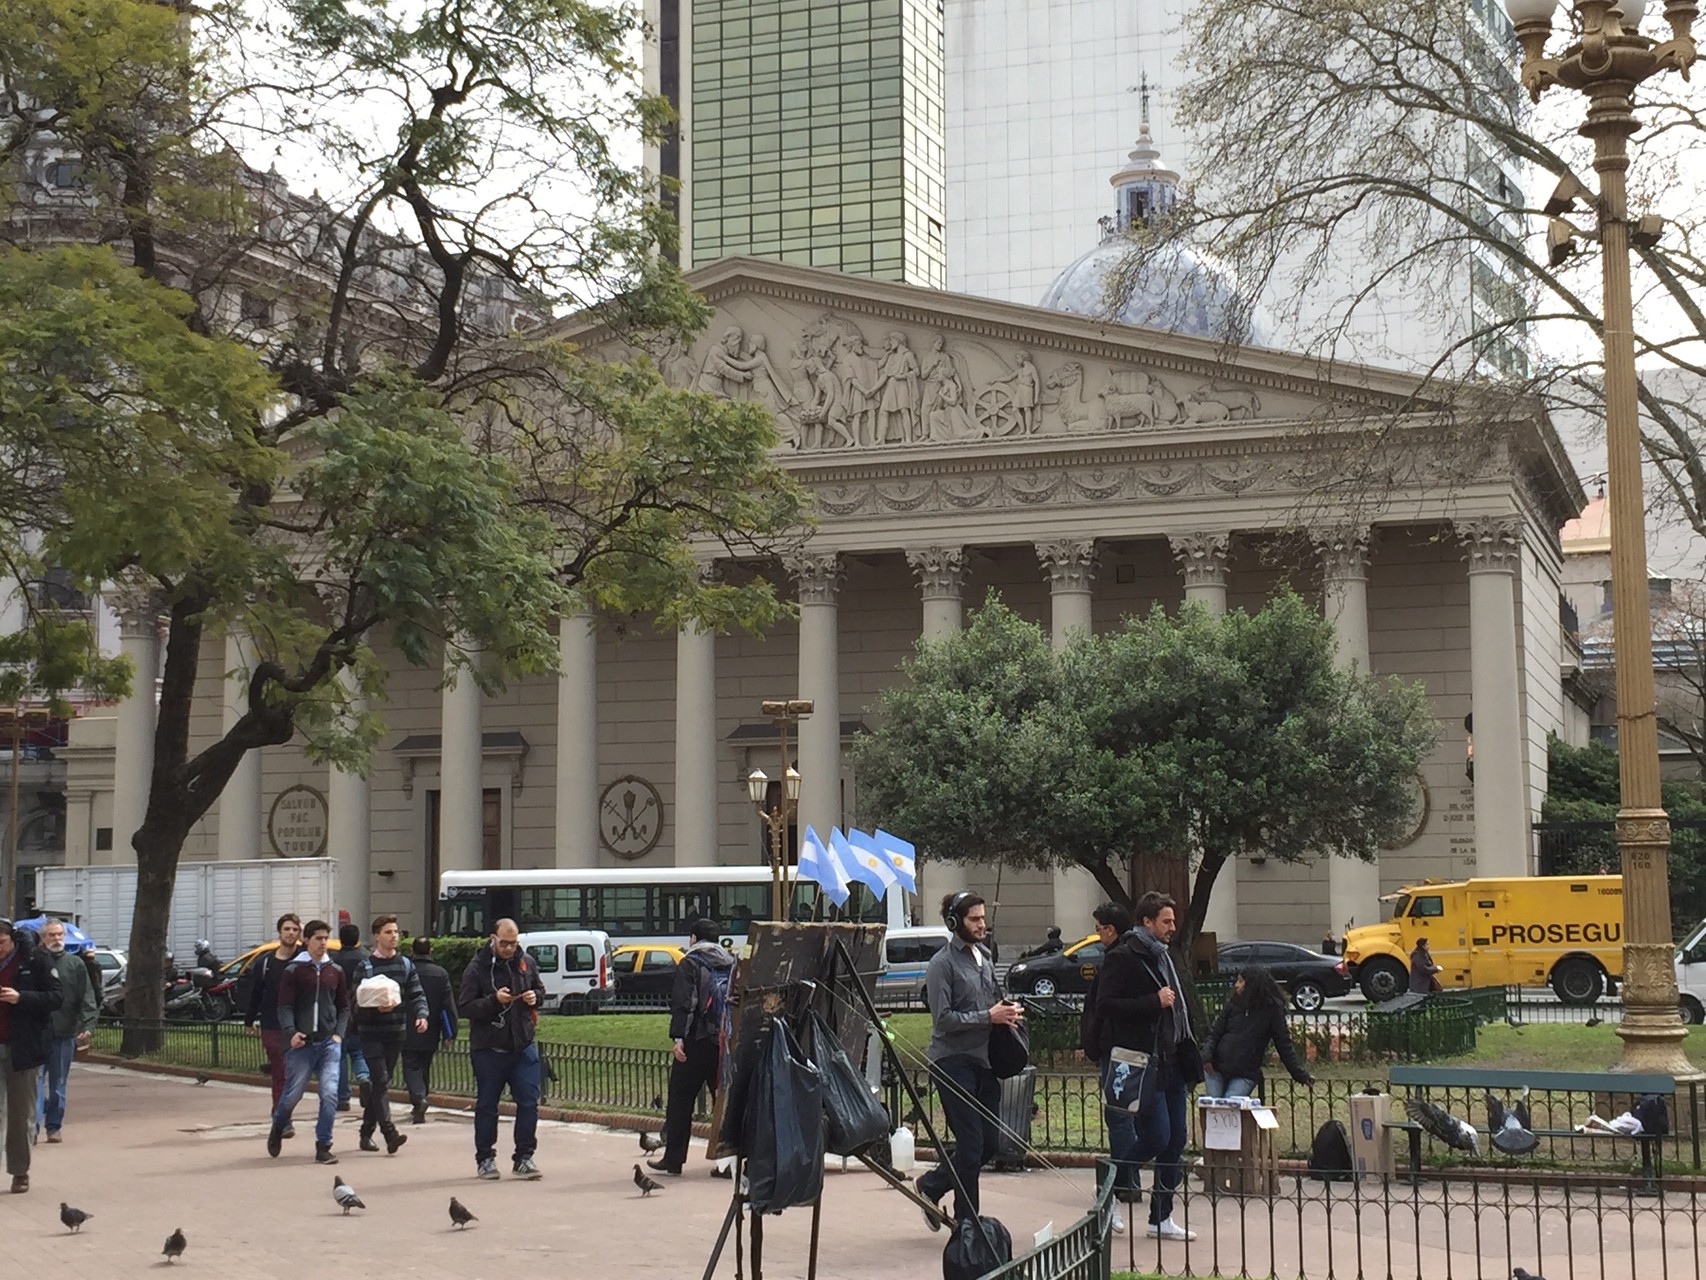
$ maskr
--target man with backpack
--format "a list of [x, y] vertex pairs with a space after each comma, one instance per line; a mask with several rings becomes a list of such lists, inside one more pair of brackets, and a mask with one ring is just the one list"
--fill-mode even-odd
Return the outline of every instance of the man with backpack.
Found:
[[671, 1067], [664, 1130], [664, 1148], [659, 1159], [647, 1162], [649, 1167], [666, 1175], [680, 1176], [687, 1156], [695, 1101], [702, 1087], [717, 1091], [720, 1065], [720, 1036], [735, 965], [734, 957], [719, 944], [720, 928], [715, 921], [700, 918], [692, 924], [688, 950], [677, 966], [672, 990], [670, 1029], [674, 1062]]
[[373, 950], [355, 969], [355, 1025], [368, 1071], [369, 1080], [360, 1130], [360, 1150], [376, 1152], [375, 1131], [383, 1133], [388, 1155], [394, 1154], [407, 1140], [391, 1120], [389, 1090], [410, 1025], [417, 1033], [427, 1031], [429, 1010], [424, 990], [412, 961], [397, 951], [400, 929], [396, 915], [380, 915], [373, 923]]
[[[356, 1034], [344, 1037], [342, 1067], [340, 1072], [337, 1109], [341, 1112], [350, 1110], [352, 1093], [358, 1096], [365, 1111], [368, 1099], [369, 1072]], [[362, 977], [360, 970], [369, 953], [360, 945], [361, 931], [357, 925], [348, 922], [339, 928], [339, 949], [332, 957], [346, 977], [346, 991], [353, 993]]]

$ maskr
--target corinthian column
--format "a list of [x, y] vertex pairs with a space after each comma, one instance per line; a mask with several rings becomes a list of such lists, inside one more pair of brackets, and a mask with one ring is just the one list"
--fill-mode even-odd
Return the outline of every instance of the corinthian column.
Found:
[[[1369, 534], [1364, 528], [1339, 527], [1316, 530], [1312, 536], [1322, 557], [1324, 616], [1335, 628], [1337, 643], [1335, 663], [1339, 668], [1368, 674], [1370, 665], [1367, 596], [1367, 557]], [[1379, 864], [1348, 858], [1333, 858], [1329, 860], [1329, 926], [1339, 935], [1354, 921], [1359, 925], [1375, 924], [1381, 917]]]
[[[1214, 616], [1223, 616], [1227, 606], [1227, 569], [1229, 533], [1199, 532], [1170, 535], [1169, 542], [1183, 572], [1186, 601], [1198, 603]], [[1238, 863], [1234, 860], [1223, 866], [1212, 889], [1203, 927], [1222, 943], [1240, 937]]]
[[116, 716], [112, 864], [128, 864], [137, 861], [132, 839], [144, 821], [151, 784], [157, 714], [157, 686], [161, 661], [160, 638], [161, 607], [158, 601], [144, 592], [121, 591], [110, 594], [106, 600], [118, 613], [120, 632], [120, 654], [131, 661], [134, 673], [132, 694], [118, 705]]
[[[1092, 631], [1092, 596], [1097, 553], [1094, 540], [1062, 540], [1036, 543], [1036, 552], [1047, 576], [1051, 594], [1051, 638], [1054, 649], [1063, 650], [1075, 634], [1089, 635]], [[1061, 868], [1054, 873], [1054, 921], [1067, 937], [1090, 928], [1091, 912], [1102, 899], [1101, 889], [1087, 871]]]
[[1529, 872], [1529, 806], [1524, 778], [1522, 731], [1519, 706], [1516, 583], [1521, 557], [1521, 523], [1517, 517], [1484, 517], [1454, 522], [1454, 530], [1467, 548], [1470, 625], [1476, 855], [1476, 874], [1483, 877], [1522, 876]]
[[557, 690], [557, 752], [555, 778], [555, 866], [597, 866], [600, 854], [598, 820], [599, 774], [598, 745], [597, 620], [593, 613], [583, 611], [565, 615], [559, 621], [559, 670]]
[[803, 553], [789, 558], [786, 566], [797, 581], [800, 616], [799, 641], [799, 696], [814, 702], [813, 714], [800, 722], [798, 752], [801, 789], [797, 820], [800, 831], [810, 824], [821, 836], [842, 823], [840, 702], [839, 693], [838, 598], [842, 569], [838, 553]]
[[907, 562], [919, 578], [922, 607], [922, 637], [927, 640], [939, 639], [959, 631], [962, 624], [962, 593], [964, 578], [964, 550], [958, 546], [933, 546], [905, 552]]
[[[350, 914], [351, 920], [365, 931], [371, 918], [371, 815], [369, 782], [360, 773], [342, 770], [334, 766], [329, 771], [327, 794], [328, 824], [328, 853], [338, 861], [338, 895]], [[365, 711], [366, 705], [352, 672], [346, 668], [336, 676], [348, 698], [348, 718], [353, 721]]]
[[[718, 764], [715, 633], [688, 622], [676, 636], [676, 698], [674, 856], [676, 866], [710, 866], [718, 863], [717, 794]], [[707, 564], [701, 570], [702, 577], [712, 577], [714, 566]]]

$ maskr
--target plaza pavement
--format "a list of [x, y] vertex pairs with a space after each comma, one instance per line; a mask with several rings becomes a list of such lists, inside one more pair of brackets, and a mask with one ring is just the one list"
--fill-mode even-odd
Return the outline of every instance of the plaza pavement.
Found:
[[[410, 1142], [394, 1157], [358, 1151], [355, 1113], [340, 1114], [333, 1146], [341, 1161], [335, 1170], [312, 1163], [313, 1094], [305, 1097], [295, 1116], [297, 1134], [276, 1161], [264, 1153], [266, 1089], [77, 1064], [71, 1076], [64, 1144], [36, 1146], [28, 1195], [0, 1195], [0, 1252], [19, 1272], [62, 1280], [101, 1280], [162, 1274], [161, 1245], [175, 1226], [184, 1228], [190, 1247], [175, 1269], [225, 1280], [301, 1280], [305, 1276], [378, 1276], [459, 1279], [556, 1277], [572, 1280], [674, 1280], [701, 1275], [730, 1200], [730, 1182], [711, 1179], [698, 1142], [686, 1174], [644, 1200], [632, 1182], [632, 1165], [643, 1158], [634, 1133], [542, 1121], [537, 1159], [546, 1177], [531, 1185], [508, 1178], [510, 1120], [500, 1126], [500, 1183], [479, 1182], [473, 1176], [472, 1121], [469, 1114], [435, 1110], [426, 1125], [402, 1124]], [[940, 1277], [943, 1234], [930, 1234], [916, 1209], [856, 1162], [843, 1174], [834, 1160], [825, 1176], [818, 1277], [830, 1280]], [[1093, 1191], [1090, 1170], [984, 1176], [985, 1211], [1001, 1218], [1024, 1244], [1049, 1220], [1063, 1226], [1082, 1215]], [[810, 1210], [793, 1210], [765, 1222], [765, 1276], [804, 1277]], [[334, 1172], [346, 1178], [370, 1207], [344, 1218], [330, 1195]], [[57, 1221], [61, 1199], [95, 1216], [73, 1236]], [[464, 1231], [451, 1230], [446, 1207], [453, 1194], [481, 1219]], [[732, 1240], [716, 1275], [735, 1276]]]

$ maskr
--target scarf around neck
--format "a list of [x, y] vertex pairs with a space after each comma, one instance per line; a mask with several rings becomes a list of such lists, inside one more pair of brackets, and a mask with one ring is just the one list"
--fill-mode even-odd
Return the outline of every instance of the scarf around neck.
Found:
[[1188, 1012], [1168, 946], [1155, 937], [1152, 932], [1143, 926], [1139, 925], [1133, 927], [1129, 934], [1157, 961], [1165, 984], [1174, 990], [1176, 998], [1171, 1010], [1176, 1042], [1192, 1039]]

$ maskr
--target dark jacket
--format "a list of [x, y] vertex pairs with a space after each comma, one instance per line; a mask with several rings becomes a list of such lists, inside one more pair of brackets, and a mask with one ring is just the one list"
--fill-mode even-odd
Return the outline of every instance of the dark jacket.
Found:
[[1411, 993], [1426, 994], [1436, 988], [1435, 976], [1442, 967], [1433, 961], [1430, 951], [1419, 942], [1411, 955], [1409, 967], [1409, 989]]
[[8, 1047], [10, 1071], [24, 1071], [43, 1065], [48, 1059], [52, 1039], [51, 1018], [61, 1001], [59, 981], [48, 953], [34, 946], [26, 933], [21, 931], [15, 941], [18, 964], [5, 984], [19, 991], [19, 1002], [6, 1006], [5, 1042]]
[[1129, 932], [1107, 951], [1096, 982], [1095, 997], [1103, 1054], [1115, 1046], [1151, 1053], [1156, 1052], [1159, 1026], [1164, 1013], [1171, 1018], [1171, 1011], [1162, 1009], [1159, 993], [1165, 984], [1160, 970], [1149, 951]]
[[[437, 1050], [441, 1042], [454, 1039], [458, 1030], [458, 1012], [449, 976], [443, 967], [430, 959], [414, 958], [415, 969], [426, 999], [428, 1028], [425, 1033], [416, 1032], [411, 1024], [404, 1036], [404, 1050], [429, 1052]], [[444, 1023], [448, 1014], [449, 1033], [447, 1036]]]
[[1098, 1006], [1097, 997], [1102, 971], [1098, 968], [1095, 975], [1091, 978], [1080, 1014], [1080, 1048], [1087, 1060], [1099, 1063], [1105, 1059], [1112, 1046], [1111, 1034]]
[[96, 991], [81, 956], [74, 952], [64, 951], [57, 958], [43, 948], [53, 966], [60, 983], [60, 1000], [51, 1017], [52, 1034], [55, 1039], [74, 1037], [86, 1031], [92, 1032], [96, 1026], [99, 1010]]
[[358, 945], [327, 952], [328, 956], [336, 962], [345, 975], [346, 989], [353, 994], [361, 978], [361, 974], [357, 972], [358, 967], [368, 958], [369, 950]]
[[[490, 944], [480, 949], [465, 968], [457, 1001], [462, 1017], [468, 1022], [470, 1051], [491, 1050], [519, 1053], [535, 1040], [534, 1025], [546, 995], [536, 962], [519, 947], [510, 959], [499, 958]], [[507, 987], [515, 997], [507, 1007], [499, 1003], [495, 991]], [[519, 997], [528, 988], [536, 992], [537, 1003], [530, 1008]]]
[[1224, 1079], [1239, 1077], [1253, 1079], [1261, 1076], [1269, 1044], [1273, 1043], [1287, 1071], [1299, 1083], [1307, 1083], [1313, 1078], [1299, 1058], [1291, 1037], [1284, 1007], [1270, 1003], [1254, 1009], [1236, 1009], [1230, 1000], [1214, 1021], [1203, 1047], [1203, 1058]]
[[[278, 986], [288, 961], [278, 960], [275, 946], [262, 953], [246, 967], [239, 984], [239, 1004], [244, 1010], [244, 1026], [253, 1025], [258, 1021], [261, 1031], [278, 1030]], [[300, 947], [296, 954], [302, 954]]]
[[[729, 952], [715, 942], [694, 943], [677, 965], [672, 986], [669, 1032], [671, 1040], [701, 1039], [717, 1036], [721, 1028], [706, 1025], [700, 1011], [704, 1010], [710, 997], [709, 986], [713, 972], [730, 971], [731, 985], [735, 960]], [[732, 985], [728, 997], [733, 998]]]
[[[355, 1023], [363, 1036], [401, 1041], [416, 1021], [428, 1019], [428, 1007], [417, 966], [401, 952], [394, 952], [390, 957], [382, 958], [372, 953], [351, 967], [355, 985], [350, 988]], [[361, 1006], [353, 994], [365, 979], [378, 976], [388, 977], [397, 983], [401, 996], [400, 1003], [388, 1010]]]
[[303, 950], [285, 966], [278, 984], [277, 1016], [280, 1032], [288, 1039], [299, 1032], [315, 1043], [347, 1034], [350, 1012], [350, 997], [341, 968], [329, 956], [317, 966], [307, 951]]

